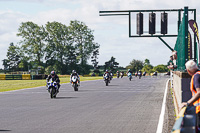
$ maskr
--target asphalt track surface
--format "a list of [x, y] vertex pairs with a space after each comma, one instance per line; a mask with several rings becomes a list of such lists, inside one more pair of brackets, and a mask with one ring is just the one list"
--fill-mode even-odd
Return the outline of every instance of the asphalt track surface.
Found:
[[113, 79], [107, 87], [102, 80], [81, 82], [81, 86], [78, 92], [73, 91], [73, 88], [68, 84], [62, 84], [60, 91], [56, 99], [51, 99], [50, 96], [45, 87], [40, 87], [17, 91], [7, 92], [0, 93], [0, 133], [77, 133], [156, 133], [158, 123], [166, 84], [168, 77], [142, 77], [142, 79], [135, 78], [135, 76], [131, 82], [126, 78]]

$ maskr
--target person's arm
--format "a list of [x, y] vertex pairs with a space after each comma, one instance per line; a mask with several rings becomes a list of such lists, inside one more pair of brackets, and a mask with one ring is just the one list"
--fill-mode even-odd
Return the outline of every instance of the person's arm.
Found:
[[80, 78], [77, 72], [77, 76], [80, 81]]
[[200, 88], [196, 88], [197, 93], [189, 100], [188, 101], [187, 103], [191, 106], [194, 102], [200, 98]]
[[60, 80], [58, 76], [56, 76], [56, 82], [60, 83]]

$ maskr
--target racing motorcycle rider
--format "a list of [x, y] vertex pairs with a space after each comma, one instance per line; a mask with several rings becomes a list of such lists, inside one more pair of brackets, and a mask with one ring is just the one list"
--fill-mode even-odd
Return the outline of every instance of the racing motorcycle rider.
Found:
[[80, 78], [78, 74], [75, 70], [72, 70], [72, 74], [70, 76], [70, 83], [72, 83], [72, 78], [73, 76], [77, 76], [79, 85], [80, 87]]
[[116, 73], [118, 79], [120, 74], [118, 70]]
[[58, 76], [56, 75], [55, 71], [51, 71], [51, 73], [52, 74], [48, 75], [46, 82], [50, 82], [49, 81], [51, 78], [54, 82], [55, 80], [58, 86], [57, 92], [59, 92], [59, 89], [61, 85], [60, 84], [60, 80]]
[[109, 83], [111, 79], [110, 78], [110, 74], [108, 70], [106, 70], [103, 75], [104, 80], [106, 79], [104, 78], [107, 73], [109, 78], [110, 80], [109, 79]]
[[129, 71], [131, 74], [133, 73], [129, 68], [126, 74], [128, 75]]

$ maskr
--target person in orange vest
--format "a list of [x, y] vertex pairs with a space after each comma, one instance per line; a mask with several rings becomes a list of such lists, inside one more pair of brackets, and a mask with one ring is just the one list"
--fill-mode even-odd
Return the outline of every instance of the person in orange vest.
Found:
[[192, 60], [190, 60], [185, 63], [186, 69], [189, 75], [192, 76], [190, 84], [190, 89], [192, 93], [192, 98], [187, 101], [188, 102], [184, 102], [181, 104], [181, 108], [183, 108], [185, 106], [196, 106], [196, 113], [197, 115], [200, 111], [200, 71], [197, 66], [197, 64]]

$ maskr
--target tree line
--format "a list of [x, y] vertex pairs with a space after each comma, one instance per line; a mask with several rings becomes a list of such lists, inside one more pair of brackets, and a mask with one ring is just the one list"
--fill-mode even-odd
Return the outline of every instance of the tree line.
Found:
[[85, 74], [89, 73], [89, 69], [91, 68], [87, 61], [91, 58], [92, 64], [93, 62], [94, 67], [98, 65], [97, 58], [98, 54], [99, 56], [99, 51], [100, 45], [94, 41], [94, 37], [93, 32], [85, 23], [75, 20], [70, 22], [69, 26], [58, 22], [47, 22], [47, 24], [40, 26], [32, 22], [23, 22], [18, 29], [17, 36], [21, 38], [21, 39], [17, 46], [12, 43], [11, 42], [7, 52], [7, 59], [4, 59], [3, 62], [4, 70], [11, 71], [22, 71], [35, 70], [39, 69], [43, 73], [48, 73], [53, 70], [60, 74], [69, 74], [74, 69], [80, 73]]
[[141, 70], [143, 73], [144, 71], [150, 74], [151, 73], [155, 72], [155, 71], [163, 73], [161, 72], [168, 72], [169, 70], [167, 67], [167, 65], [159, 64], [161, 65], [154, 66], [150, 64], [150, 60], [149, 59], [145, 59], [145, 60], [144, 62], [140, 60], [133, 59], [127, 67], [126, 65], [126, 69], [129, 69], [134, 72]]
[[114, 73], [116, 73], [118, 71], [127, 71], [129, 69], [134, 73], [139, 71], [140, 69], [143, 73], [144, 71], [147, 72], [149, 74], [154, 72], [156, 71], [160, 73], [167, 72], [170, 70], [167, 67], [167, 65], [159, 64], [161, 65], [154, 66], [150, 64], [150, 60], [148, 59], [146, 59], [143, 61], [135, 59], [133, 59], [124, 69], [123, 67], [119, 67], [119, 63], [115, 61], [117, 59], [112, 56], [110, 60], [106, 62], [105, 63], [103, 66], [102, 65], [104, 72], [106, 69]]

